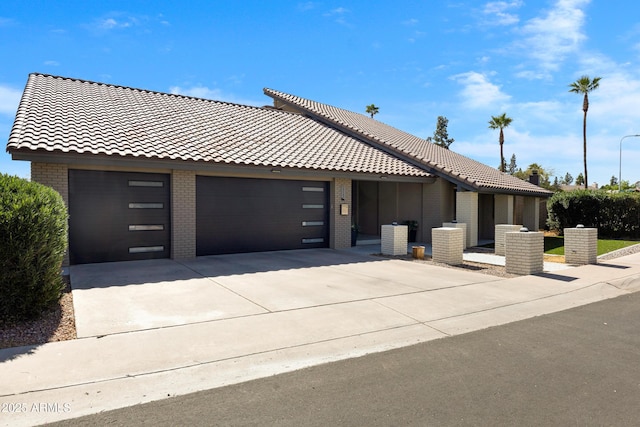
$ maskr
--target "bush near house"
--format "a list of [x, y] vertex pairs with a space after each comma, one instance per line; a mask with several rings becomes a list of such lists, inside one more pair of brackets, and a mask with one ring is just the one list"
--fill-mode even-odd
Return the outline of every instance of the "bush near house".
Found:
[[586, 227], [598, 227], [598, 236], [604, 238], [619, 238], [640, 239], [640, 194], [634, 193], [609, 193], [602, 191], [580, 190], [576, 191], [555, 193], [548, 201], [548, 226], [562, 233], [565, 228], [570, 228], [582, 223]]
[[58, 301], [65, 286], [61, 274], [61, 266], [67, 244], [67, 209], [61, 196], [51, 188], [13, 176], [0, 174], [0, 322], [8, 322], [37, 317], [42, 311]]

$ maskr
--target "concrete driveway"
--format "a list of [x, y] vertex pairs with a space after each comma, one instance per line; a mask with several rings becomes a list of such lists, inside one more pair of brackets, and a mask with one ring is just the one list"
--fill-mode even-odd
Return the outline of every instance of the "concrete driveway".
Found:
[[[474, 314], [480, 320], [490, 310], [494, 310], [487, 319], [489, 327], [500, 312], [509, 318], [524, 318], [539, 314], [540, 304], [534, 304], [535, 310], [528, 313], [528, 304], [553, 296], [557, 297], [553, 300], [581, 304], [580, 296], [598, 277], [605, 280], [610, 277], [609, 269], [603, 265], [567, 270], [562, 273], [506, 279], [468, 271], [439, 267], [429, 264], [374, 257], [353, 252], [327, 249], [315, 249], [212, 256], [178, 261], [169, 259], [71, 266], [71, 277], [78, 338], [92, 337], [210, 322], [268, 318], [264, 316], [281, 313], [284, 317], [316, 312], [334, 312], [356, 324], [366, 325], [369, 319], [375, 319], [383, 329], [418, 323], [428, 324], [437, 329], [460, 334], [459, 316]], [[605, 286], [602, 291], [592, 288], [586, 294], [589, 303], [594, 296], [597, 300], [613, 296], [616, 292]], [[551, 302], [547, 310], [557, 309]]]
[[323, 363], [352, 358], [504, 324], [602, 300], [640, 290], [640, 253], [603, 263], [550, 273], [506, 279], [460, 270], [325, 249], [206, 257], [183, 261], [164, 260], [73, 266], [71, 272], [77, 328], [80, 339], [0, 350], [0, 404], [23, 404], [30, 408], [43, 402], [71, 403], [71, 412], [28, 412], [16, 414], [0, 425], [35, 425], [265, 377]]
[[496, 277], [469, 272], [435, 267], [425, 264], [379, 258], [327, 249], [316, 249], [213, 256], [179, 261], [169, 259], [112, 263], [77, 265], [70, 268], [78, 337], [88, 337], [240, 317], [387, 297], [398, 297], [397, 304], [405, 297], [410, 301], [422, 292], [499, 281]]

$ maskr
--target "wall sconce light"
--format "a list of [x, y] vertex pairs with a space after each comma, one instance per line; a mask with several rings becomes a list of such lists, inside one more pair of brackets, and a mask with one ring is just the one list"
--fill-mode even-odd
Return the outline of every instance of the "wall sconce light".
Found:
[[345, 199], [345, 189], [344, 185], [341, 185], [340, 188], [341, 201], [344, 201]]

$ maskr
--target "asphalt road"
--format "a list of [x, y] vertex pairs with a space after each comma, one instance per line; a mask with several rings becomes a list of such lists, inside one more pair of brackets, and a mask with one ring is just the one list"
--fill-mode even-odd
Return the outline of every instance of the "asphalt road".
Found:
[[268, 378], [62, 422], [54, 425], [74, 426], [95, 425], [170, 425], [339, 426], [452, 426], [478, 425], [559, 426], [640, 426], [640, 292], [630, 295], [528, 320], [387, 352], [310, 368]]

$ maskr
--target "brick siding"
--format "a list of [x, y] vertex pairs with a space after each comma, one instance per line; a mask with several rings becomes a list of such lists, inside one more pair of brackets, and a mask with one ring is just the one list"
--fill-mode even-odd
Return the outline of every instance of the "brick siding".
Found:
[[176, 259], [192, 258], [196, 256], [196, 175], [194, 171], [173, 170], [171, 177], [171, 209], [172, 225], [171, 258]]
[[[61, 195], [68, 210], [69, 206], [68, 166], [64, 164], [43, 163], [33, 162], [31, 164], [31, 181], [45, 185], [54, 189]], [[69, 259], [68, 248], [63, 259], [63, 266], [69, 266]]]

